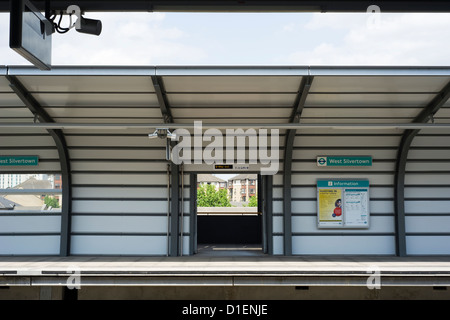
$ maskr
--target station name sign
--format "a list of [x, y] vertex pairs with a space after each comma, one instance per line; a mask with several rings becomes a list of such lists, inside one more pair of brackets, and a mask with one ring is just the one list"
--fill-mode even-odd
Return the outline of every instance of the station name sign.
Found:
[[0, 156], [0, 166], [37, 166], [38, 164], [38, 156]]
[[356, 166], [360, 167], [365, 166], [372, 166], [372, 156], [318, 156], [317, 159], [317, 166], [325, 167], [326, 166], [333, 166], [337, 167], [342, 166]]

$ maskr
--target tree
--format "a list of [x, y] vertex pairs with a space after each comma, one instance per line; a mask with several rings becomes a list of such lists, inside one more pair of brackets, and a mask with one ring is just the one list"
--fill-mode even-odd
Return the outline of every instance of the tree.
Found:
[[258, 205], [258, 203], [257, 196], [251, 196], [249, 200], [249, 202], [247, 206], [248, 207], [257, 207]]
[[197, 191], [197, 203], [198, 207], [231, 207], [227, 193], [227, 189], [221, 189], [217, 190], [215, 186], [206, 184], [201, 184]]
[[57, 198], [51, 197], [47, 195], [44, 199], [44, 203], [48, 206], [46, 207], [59, 208], [59, 202]]

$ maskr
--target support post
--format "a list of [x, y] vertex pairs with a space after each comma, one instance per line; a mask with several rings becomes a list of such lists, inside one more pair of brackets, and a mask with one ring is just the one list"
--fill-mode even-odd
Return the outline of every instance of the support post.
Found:
[[197, 174], [191, 172], [190, 177], [190, 200], [189, 205], [190, 209], [190, 213], [189, 232], [190, 236], [189, 241], [190, 245], [189, 246], [189, 254], [192, 255], [197, 252], [197, 194]]
[[180, 170], [178, 165], [171, 163], [171, 199], [170, 222], [170, 245], [169, 256], [178, 256], [179, 250], [179, 200], [180, 178]]
[[273, 255], [273, 175], [268, 175], [264, 177], [265, 182], [264, 185], [264, 209], [266, 228], [265, 226], [267, 241], [267, 254]]

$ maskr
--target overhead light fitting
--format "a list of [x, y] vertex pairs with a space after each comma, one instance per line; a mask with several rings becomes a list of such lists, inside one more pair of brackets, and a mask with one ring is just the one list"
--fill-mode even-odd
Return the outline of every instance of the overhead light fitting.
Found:
[[[58, 23], [54, 22], [56, 19], [56, 15], [52, 16], [50, 19], [53, 23], [55, 31], [59, 33], [67, 33], [70, 29], [75, 28], [76, 31], [82, 33], [94, 35], [100, 35], [102, 30], [102, 22], [99, 20], [83, 18], [80, 7], [76, 5], [70, 5], [65, 12], [60, 12], [60, 15]], [[61, 26], [62, 18], [64, 14], [69, 15], [70, 21], [69, 27], [66, 28]], [[76, 16], [77, 20], [72, 24], [72, 16]]]
[[153, 132], [147, 136], [151, 139], [158, 138], [162, 139], [166, 139], [166, 160], [171, 160], [171, 147], [169, 139], [174, 140], [176, 140], [176, 134], [169, 131], [169, 129], [165, 128], [158, 128]]
[[165, 128], [157, 128], [154, 132], [148, 135], [148, 137], [152, 139], [157, 137], [161, 139], [168, 139], [175, 140], [176, 138], [176, 134], [169, 131], [169, 129]]

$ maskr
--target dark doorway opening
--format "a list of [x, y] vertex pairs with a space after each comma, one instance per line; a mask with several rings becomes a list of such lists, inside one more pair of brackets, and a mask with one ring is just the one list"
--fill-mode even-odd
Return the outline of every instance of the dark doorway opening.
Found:
[[[198, 201], [196, 221], [197, 254], [210, 255], [254, 255], [263, 254], [263, 213], [259, 203], [254, 201], [250, 202], [250, 197], [258, 197], [261, 181], [258, 174], [234, 174], [234, 176], [225, 181], [227, 195], [230, 201], [231, 207], [202, 207]], [[197, 182], [198, 188], [204, 183], [208, 183], [208, 181], [201, 181], [209, 178], [206, 175], [197, 175]], [[225, 182], [223, 181], [218, 181], [218, 184]]]
[[262, 227], [262, 220], [260, 214], [245, 214], [241, 215], [229, 214], [217, 214], [212, 215], [198, 215], [197, 223], [198, 233], [198, 244], [232, 244], [243, 245], [247, 244], [256, 245], [262, 243], [262, 237], [261, 233]]

